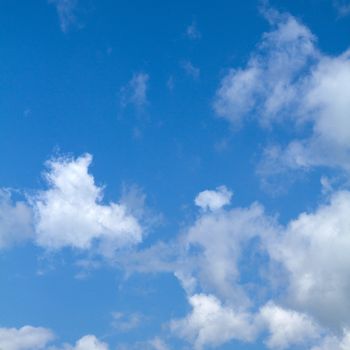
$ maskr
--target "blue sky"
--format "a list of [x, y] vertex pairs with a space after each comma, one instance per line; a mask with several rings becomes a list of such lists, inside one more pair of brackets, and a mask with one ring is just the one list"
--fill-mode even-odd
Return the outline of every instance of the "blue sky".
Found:
[[82, 350], [267, 349], [350, 350], [349, 292], [350, 204], [349, 176], [350, 170], [350, 4], [347, 0], [233, 1], [165, 1], [56, 0], [24, 1], [0, 1], [0, 268], [0, 350]]

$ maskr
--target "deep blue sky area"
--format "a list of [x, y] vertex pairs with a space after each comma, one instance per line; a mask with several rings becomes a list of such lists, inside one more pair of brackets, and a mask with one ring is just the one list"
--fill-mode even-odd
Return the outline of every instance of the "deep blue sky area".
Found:
[[[192, 294], [180, 282], [172, 257], [164, 258], [169, 266], [161, 271], [161, 261], [144, 273], [133, 272], [134, 257], [146, 271], [151, 258], [135, 258], [137, 254], [161, 242], [170, 245], [185, 239], [187, 230], [202, 213], [193, 204], [198, 193], [224, 186], [233, 192], [232, 207], [248, 207], [258, 201], [278, 228], [286, 225], [301, 213], [314, 211], [325, 198], [325, 189], [319, 180], [326, 177], [346, 188], [347, 169], [320, 162], [307, 168], [279, 172], [284, 167], [277, 161], [267, 175], [260, 172], [266, 147], [277, 144], [284, 148], [297, 137], [304, 138], [318, 128], [308, 120], [304, 126], [293, 120], [262, 127], [259, 121], [261, 108], [250, 108], [243, 122], [233, 123], [230, 115], [222, 117], [215, 107], [220, 86], [229, 73], [245, 69], [250, 59], [258, 52], [265, 33], [274, 31], [279, 24], [269, 24], [267, 10], [294, 18], [314, 36], [314, 45], [322, 57], [338, 57], [349, 48], [350, 16], [340, 8], [350, 4], [330, 0], [198, 1], [27, 0], [0, 0], [0, 188], [11, 193], [11, 206], [19, 201], [33, 208], [32, 237], [43, 217], [36, 203], [38, 194], [55, 187], [45, 180], [44, 172], [50, 172], [49, 160], [65, 159], [72, 162], [88, 153], [94, 157], [88, 171], [103, 192], [100, 205], [118, 204], [126, 188], [136, 188], [145, 195], [145, 214], [158, 218], [147, 229], [138, 247], [122, 247], [111, 260], [92, 251], [68, 246], [50, 248], [37, 239], [1, 246], [2, 223], [9, 218], [0, 203], [0, 328], [45, 327], [57, 335], [51, 343], [59, 350], [64, 342], [72, 344], [72, 350], [90, 350], [73, 344], [86, 334], [93, 334], [112, 349], [149, 349], [159, 350], [201, 348], [253, 350], [278, 347], [264, 338], [269, 331], [262, 331], [253, 342], [230, 336], [226, 341], [199, 341], [196, 335], [179, 334], [170, 327], [171, 320], [182, 319], [191, 312], [190, 298]], [[194, 265], [192, 272], [199, 284], [196, 294], [213, 294], [227, 307], [233, 306], [222, 290], [217, 294], [202, 270]], [[256, 268], [268, 258], [256, 248], [254, 261], [240, 281], [257, 282]], [[258, 301], [268, 300], [278, 292], [269, 290], [270, 286], [258, 290], [246, 286]], [[302, 313], [304, 305], [293, 303], [286, 294], [275, 299]], [[189, 257], [173, 252], [181, 266], [194, 263], [199, 254]], [[8, 350], [47, 350], [49, 345], [30, 345], [22, 348], [12, 347]], [[261, 274], [267, 274], [281, 266], [265, 266]], [[266, 98], [252, 94], [249, 103]], [[314, 349], [297, 343], [292, 349]], [[213, 243], [221, 239], [214, 229]], [[261, 83], [268, 89], [268, 79]], [[252, 309], [260, 308], [254, 300]], [[166, 256], [159, 253], [159, 260]]]

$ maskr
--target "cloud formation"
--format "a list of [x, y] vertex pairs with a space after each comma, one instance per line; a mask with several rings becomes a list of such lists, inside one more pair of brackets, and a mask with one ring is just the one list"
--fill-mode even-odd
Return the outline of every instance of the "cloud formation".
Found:
[[269, 10], [266, 15], [272, 26], [272, 30], [264, 34], [261, 41], [251, 56], [245, 67], [230, 70], [220, 83], [214, 102], [214, 108], [217, 114], [233, 124], [243, 124], [250, 120], [257, 120], [261, 126], [273, 128], [274, 125], [286, 122], [294, 124], [294, 137], [286, 147], [271, 147], [265, 151], [265, 159], [261, 172], [266, 174], [277, 169], [306, 169], [316, 166], [328, 166], [349, 171], [350, 137], [350, 52], [346, 51], [338, 56], [331, 56], [323, 53], [316, 47], [317, 39], [308, 28], [291, 15]]
[[77, 19], [75, 14], [78, 2], [78, 0], [49, 0], [49, 3], [54, 5], [56, 8], [57, 13], [59, 18], [60, 25], [62, 32], [67, 33], [72, 25], [75, 24]]
[[15, 244], [32, 238], [33, 234], [32, 211], [29, 205], [24, 201], [14, 201], [11, 197], [12, 195], [10, 190], [0, 189], [0, 249], [8, 247]]
[[[67, 344], [65, 344], [62, 350], [109, 350], [109, 347], [107, 343], [101, 341], [93, 335], [86, 335], [79, 339], [74, 346]], [[57, 349], [57, 350], [61, 350], [61, 349]]]
[[13, 350], [37, 350], [44, 349], [45, 346], [54, 339], [54, 335], [50, 330], [39, 327], [25, 326], [19, 329], [15, 328], [0, 328], [0, 349]]
[[148, 74], [140, 72], [141, 73], [134, 74], [128, 84], [121, 89], [121, 106], [125, 107], [130, 104], [138, 108], [141, 108], [148, 104], [147, 94], [149, 81], [150, 78]]
[[87, 172], [92, 160], [92, 155], [86, 154], [75, 159], [69, 158], [61, 158], [48, 161], [48, 171], [44, 174], [48, 185], [48, 190], [41, 191], [31, 200], [34, 211], [36, 238], [36, 242], [39, 246], [53, 250], [68, 247], [83, 249], [90, 249], [96, 241], [100, 250], [105, 255], [113, 254], [114, 250], [124, 246], [139, 243], [142, 239], [142, 229], [136, 218], [129, 214], [125, 205], [111, 202], [107, 205], [102, 204], [103, 194], [103, 189], [95, 184], [93, 176]]
[[192, 309], [191, 313], [183, 319], [177, 320], [173, 320], [170, 325], [171, 330], [183, 338], [190, 340], [193, 344], [195, 349], [199, 350], [206, 346], [217, 347], [233, 339], [248, 341], [255, 339], [255, 330], [252, 324], [251, 315], [243, 313], [236, 313], [230, 308], [223, 306], [219, 300], [215, 296], [202, 294], [195, 294], [188, 299]]
[[144, 208], [145, 197], [139, 190], [133, 189], [125, 192], [120, 203], [111, 202], [107, 204], [103, 204], [103, 187], [96, 186], [94, 178], [89, 172], [89, 167], [92, 161], [92, 156], [88, 153], [77, 158], [63, 157], [52, 159], [47, 162], [47, 169], [44, 175], [48, 189], [32, 192], [28, 197], [27, 201], [13, 201], [9, 190], [0, 190], [0, 249], [28, 240], [47, 250], [53, 251], [68, 247], [81, 250], [91, 250], [106, 257], [112, 257], [119, 248], [127, 247], [142, 242], [144, 231], [141, 221], [145, 220], [146, 228], [152, 224]]
[[[191, 311], [182, 318], [170, 321], [169, 326], [172, 334], [190, 343], [197, 349], [220, 346], [231, 341], [255, 342], [262, 338], [269, 349], [285, 349], [298, 347], [316, 350], [345, 349], [349, 338], [347, 331], [350, 325], [348, 298], [350, 291], [348, 260], [350, 223], [348, 216], [350, 209], [350, 193], [346, 191], [335, 191], [312, 211], [304, 212], [284, 225], [280, 224], [277, 219], [266, 214], [263, 207], [257, 202], [246, 208], [222, 207], [218, 210], [200, 210], [195, 220], [174, 242], [157, 244], [143, 251], [128, 256], [129, 260], [124, 262], [126, 267], [139, 272], [173, 272], [181, 284], [187, 296]], [[200, 193], [220, 194], [220, 190], [212, 191], [208, 190]], [[224, 193], [232, 193], [226, 187]]]
[[220, 186], [218, 187], [217, 187], [216, 191], [206, 190], [202, 192], [199, 193], [195, 199], [195, 204], [204, 210], [210, 210], [212, 211], [217, 210], [230, 203], [233, 193], [224, 186]]

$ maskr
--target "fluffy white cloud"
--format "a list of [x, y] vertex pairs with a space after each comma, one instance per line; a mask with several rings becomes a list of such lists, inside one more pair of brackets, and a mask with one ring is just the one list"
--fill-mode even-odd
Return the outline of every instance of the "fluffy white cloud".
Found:
[[349, 273], [350, 259], [350, 191], [341, 191], [333, 194], [328, 204], [322, 205], [313, 212], [309, 213], [302, 213], [297, 219], [290, 222], [279, 238], [269, 243], [269, 253], [272, 258], [282, 264], [288, 273], [288, 282], [287, 293], [291, 304], [300, 309], [306, 310], [325, 325], [340, 329], [345, 325], [350, 326], [350, 319], [348, 311], [350, 307], [349, 295], [350, 291], [350, 277]]
[[[345, 327], [350, 328], [349, 308], [350, 281], [349, 277], [350, 225], [350, 191], [339, 191], [332, 194], [329, 201], [308, 213], [303, 213], [285, 225], [280, 225], [276, 219], [265, 214], [262, 206], [256, 203], [246, 208], [224, 208], [212, 211], [199, 211], [198, 217], [175, 241], [168, 244], [159, 243], [145, 250], [125, 256], [123, 266], [139, 272], [172, 271], [179, 280], [188, 296], [192, 311], [182, 319], [171, 321], [171, 330], [179, 337], [189, 341], [196, 347], [217, 346], [235, 339], [254, 341], [254, 335], [267, 335], [266, 344], [271, 348], [284, 349], [290, 347], [314, 346], [313, 350], [346, 350], [348, 338], [346, 331], [342, 339], [338, 337]], [[234, 325], [244, 324], [247, 332], [236, 335]]]
[[30, 207], [25, 202], [21, 201], [14, 202], [11, 198], [11, 192], [7, 190], [0, 189], [0, 249], [22, 241], [31, 238], [33, 234], [32, 219], [32, 211]]
[[144, 107], [148, 103], [147, 94], [149, 79], [149, 75], [141, 72], [133, 75], [133, 76], [126, 86], [121, 89], [121, 103], [123, 107], [127, 106], [128, 104], [132, 104], [138, 108]]
[[93, 335], [86, 335], [79, 339], [74, 346], [69, 345], [65, 345], [62, 350], [107, 350], [110, 348], [109, 347], [106, 343], [102, 342]]
[[19, 329], [15, 328], [0, 328], [0, 350], [42, 350], [46, 349], [51, 350], [107, 350], [110, 348], [106, 343], [102, 342], [93, 335], [86, 335], [81, 338], [73, 345], [65, 344], [61, 347], [50, 346], [49, 344], [53, 341], [55, 337], [52, 331], [48, 329], [40, 327], [25, 326]]
[[53, 334], [50, 330], [39, 327], [25, 326], [19, 329], [13, 328], [0, 328], [0, 349], [7, 350], [38, 350], [42, 349], [54, 338]]
[[298, 86], [294, 83], [297, 76], [301, 74], [309, 62], [317, 58], [317, 52], [314, 46], [315, 39], [310, 31], [293, 17], [288, 15], [282, 15], [271, 13], [270, 18], [275, 30], [264, 34], [257, 52], [253, 53], [246, 67], [238, 69], [233, 69], [224, 77], [218, 90], [214, 104], [214, 108], [218, 115], [224, 117], [235, 124], [251, 114], [256, 114], [261, 122], [266, 123], [286, 116], [286, 109], [294, 107], [295, 99], [298, 95]]
[[173, 320], [170, 325], [171, 330], [178, 335], [193, 342], [195, 349], [201, 349], [206, 346], [210, 346], [217, 347], [231, 340], [236, 339], [244, 341], [252, 341], [256, 335], [256, 330], [253, 324], [251, 317], [248, 313], [235, 312], [230, 308], [225, 306], [213, 295], [197, 294], [188, 298], [192, 308], [191, 313], [183, 319], [177, 320]]
[[314, 321], [304, 314], [299, 313], [295, 311], [282, 308], [273, 303], [269, 303], [261, 308], [259, 318], [265, 325], [268, 330], [270, 335], [266, 342], [268, 347], [274, 349], [286, 349], [293, 345], [301, 345], [311, 341], [319, 337], [319, 328]]
[[103, 189], [95, 184], [93, 176], [88, 173], [88, 168], [92, 160], [91, 155], [87, 154], [76, 159], [61, 158], [48, 162], [49, 169], [45, 175], [49, 188], [45, 191], [39, 192], [32, 200], [35, 217], [36, 243], [40, 246], [49, 249], [59, 249], [65, 247], [70, 247], [82, 249], [89, 249], [97, 241], [102, 253], [108, 255], [119, 247], [140, 242], [142, 238], [142, 229], [136, 218], [129, 214], [125, 205], [111, 202], [107, 205], [102, 204]]
[[[182, 237], [182, 241], [187, 249], [173, 267], [186, 292], [193, 296], [188, 298], [193, 310], [187, 317], [172, 324], [172, 328], [175, 333], [201, 347], [215, 344], [215, 339], [207, 338], [207, 329], [211, 330], [212, 318], [219, 317], [221, 308], [235, 310], [236, 315], [245, 314], [250, 320], [249, 329], [262, 332], [265, 328], [270, 334], [266, 342], [270, 348], [284, 349], [293, 346], [321, 343], [324, 349], [328, 349], [330, 344], [336, 343], [339, 349], [344, 349], [338, 344], [346, 344], [346, 336], [339, 340], [332, 331], [341, 332], [343, 326], [350, 327], [350, 319], [347, 311], [350, 307], [348, 296], [350, 292], [349, 267], [350, 235], [350, 191], [340, 191], [332, 194], [329, 203], [321, 205], [312, 212], [302, 214], [285, 226], [279, 225], [276, 220], [267, 216], [260, 205], [255, 204], [247, 208], [224, 209], [217, 211], [203, 211]], [[276, 294], [285, 306], [278, 306], [271, 302], [262, 307], [258, 313], [252, 314], [250, 306], [258, 306], [263, 300], [249, 298], [247, 291], [252, 285], [242, 283], [242, 270], [242, 258], [245, 265], [253, 263], [253, 269], [264, 268], [264, 274], [260, 276], [259, 287], [259, 291], [266, 290], [268, 295]], [[265, 254], [263, 260], [251, 261], [254, 255], [251, 244], [254, 240], [258, 240], [259, 250]], [[232, 337], [224, 338], [223, 343], [236, 338]], [[190, 294], [198, 291], [211, 294]], [[218, 298], [228, 304], [223, 307]], [[322, 340], [323, 334], [329, 334]]]
[[195, 222], [188, 230], [183, 242], [187, 248], [187, 253], [191, 258], [186, 265], [187, 271], [183, 271], [182, 276], [191, 271], [196, 280], [204, 290], [221, 296], [228, 299], [233, 303], [241, 307], [245, 307], [250, 303], [242, 287], [239, 282], [240, 276], [239, 265], [243, 257], [242, 252], [244, 247], [253, 239], [274, 232], [275, 228], [273, 222], [265, 216], [263, 208], [259, 204], [254, 204], [247, 208], [238, 208], [209, 212], [202, 212]]
[[259, 171], [263, 174], [286, 168], [308, 168], [314, 166], [324, 166], [339, 167], [349, 171], [350, 139], [350, 51], [334, 57], [321, 53], [316, 46], [316, 39], [309, 29], [291, 16], [268, 11], [267, 16], [274, 30], [264, 34], [262, 40], [244, 68], [230, 70], [221, 83], [215, 98], [214, 107], [217, 114], [236, 124], [245, 119], [258, 119], [263, 126], [278, 122], [291, 121], [295, 126], [295, 138], [284, 148], [269, 148], [265, 153], [266, 158]]
[[207, 209], [210, 210], [216, 210], [221, 208], [226, 205], [230, 204], [231, 199], [233, 194], [224, 186], [220, 186], [215, 190], [217, 191], [210, 190], [206, 190], [199, 193], [195, 199], [195, 204], [205, 210]]

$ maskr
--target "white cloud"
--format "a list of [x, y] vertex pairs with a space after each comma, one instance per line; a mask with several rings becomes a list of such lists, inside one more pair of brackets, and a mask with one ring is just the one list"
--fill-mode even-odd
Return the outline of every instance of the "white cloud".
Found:
[[314, 45], [315, 39], [310, 31], [293, 17], [288, 15], [278, 15], [274, 20], [275, 30], [264, 34], [257, 52], [253, 53], [245, 68], [231, 69], [223, 79], [217, 92], [214, 107], [217, 114], [233, 123], [237, 123], [253, 114], [258, 116], [260, 122], [266, 124], [272, 120], [284, 118], [287, 110], [293, 107], [299, 88], [294, 84], [295, 78], [307, 68], [307, 64], [317, 57], [318, 53]]
[[148, 104], [147, 93], [149, 81], [149, 75], [141, 72], [141, 73], [134, 74], [128, 84], [121, 89], [121, 106], [125, 107], [130, 104], [134, 105], [136, 108], [141, 108]]
[[65, 33], [68, 32], [69, 28], [74, 24], [76, 23], [76, 17], [75, 13], [78, 1], [79, 0], [49, 0], [49, 3], [54, 4], [56, 8], [60, 23], [61, 30]]
[[44, 349], [52, 350], [110, 350], [106, 343], [102, 342], [93, 335], [85, 335], [76, 342], [75, 345], [65, 344], [59, 347], [49, 345], [53, 341], [55, 337], [52, 331], [46, 328], [29, 326], [25, 326], [19, 329], [15, 328], [0, 328], [0, 350], [46, 350]]
[[[200, 211], [196, 219], [174, 242], [157, 244], [143, 251], [124, 256], [124, 267], [140, 272], [172, 272], [179, 280], [187, 295], [192, 310], [185, 318], [171, 321], [171, 329], [175, 335], [190, 342], [198, 349], [207, 346], [218, 346], [234, 339], [255, 341], [255, 336], [263, 336], [269, 348], [284, 349], [290, 347], [314, 346], [313, 350], [345, 350], [349, 338], [346, 332], [342, 338], [337, 337], [344, 329], [350, 327], [349, 309], [350, 277], [349, 271], [350, 231], [350, 191], [339, 191], [333, 193], [329, 201], [308, 213], [302, 213], [294, 220], [285, 225], [280, 225], [276, 219], [265, 214], [262, 206], [256, 203], [246, 208], [224, 208], [212, 211]], [[244, 324], [245, 333], [238, 332], [239, 326]]]
[[350, 291], [350, 277], [349, 273], [350, 259], [350, 233], [350, 191], [341, 191], [333, 194], [328, 204], [319, 206], [314, 212], [300, 214], [298, 218], [290, 222], [277, 240], [273, 240], [268, 244], [270, 257], [283, 265], [288, 274], [287, 294], [290, 303], [299, 309], [307, 311], [324, 325], [340, 329], [345, 325], [350, 326], [350, 319], [348, 311], [350, 307], [349, 295]]
[[20, 242], [32, 238], [33, 234], [32, 219], [32, 211], [25, 201], [20, 201], [14, 202], [11, 198], [11, 192], [8, 190], [0, 189], [0, 249]]
[[[247, 307], [250, 303], [249, 299], [243, 289], [239, 282], [240, 277], [239, 266], [242, 255], [243, 246], [247, 244], [253, 239], [264, 235], [274, 230], [274, 223], [265, 216], [263, 208], [256, 203], [247, 208], [238, 208], [209, 212], [202, 212], [193, 225], [190, 226], [183, 240], [187, 248], [187, 252], [191, 258], [188, 262], [185, 275], [194, 276], [199, 283], [202, 289], [208, 292], [213, 293], [229, 300], [236, 305], [241, 308]], [[195, 254], [191, 254], [194, 250]]]
[[338, 56], [331, 56], [324, 54], [317, 49], [315, 37], [308, 28], [289, 15], [282, 15], [270, 10], [268, 17], [273, 27], [272, 31], [264, 34], [262, 40], [244, 68], [231, 69], [223, 79], [218, 89], [214, 103], [216, 113], [234, 124], [241, 123], [246, 119], [256, 119], [264, 126], [287, 121], [294, 123], [294, 137], [286, 148], [280, 148], [278, 152], [268, 149], [265, 160], [260, 169], [261, 174], [275, 173], [276, 169], [301, 168], [305, 169], [315, 166], [328, 166], [341, 168], [350, 171], [349, 155], [350, 151], [350, 50]]
[[102, 203], [103, 189], [95, 184], [93, 176], [87, 172], [92, 159], [91, 155], [87, 154], [76, 159], [66, 158], [55, 159], [48, 162], [48, 171], [44, 174], [49, 187], [46, 191], [41, 191], [31, 199], [35, 215], [36, 242], [39, 246], [49, 249], [59, 249], [65, 247], [69, 247], [81, 249], [90, 249], [95, 242], [99, 243], [100, 252], [107, 256], [112, 254], [114, 250], [120, 247], [138, 243], [142, 240], [142, 229], [136, 218], [129, 214], [125, 205], [111, 202], [107, 205]]
[[220, 209], [224, 206], [230, 204], [231, 199], [233, 194], [224, 186], [219, 186], [215, 191], [211, 190], [206, 190], [199, 193], [195, 199], [195, 204], [205, 210], [210, 210], [212, 211]]
[[267, 346], [272, 349], [286, 349], [293, 345], [302, 345], [318, 338], [320, 330], [316, 323], [306, 315], [297, 312], [293, 310], [284, 309], [276, 305], [272, 302], [261, 308], [259, 318], [265, 325], [269, 331], [270, 335], [266, 342]]
[[235, 312], [230, 308], [225, 306], [213, 295], [197, 294], [188, 298], [192, 308], [191, 312], [186, 318], [178, 320], [173, 320], [170, 325], [171, 330], [179, 336], [189, 340], [193, 343], [195, 349], [201, 349], [206, 346], [217, 347], [231, 340], [236, 339], [246, 341], [251, 341], [255, 338], [256, 332], [255, 328], [252, 324], [251, 316], [245, 313]]
[[325, 337], [319, 345], [311, 348], [313, 349], [310, 350], [346, 350], [350, 349], [350, 333], [349, 331], [345, 329], [342, 336], [341, 337], [333, 336], [329, 336]]
[[[110, 348], [109, 347], [106, 343], [102, 342], [93, 335], [86, 335], [82, 337], [82, 338], [78, 340], [74, 346], [66, 344], [63, 346], [62, 350], [107, 350]], [[54, 348], [52, 349], [54, 350], [58, 350], [60, 349]]]
[[196, 40], [201, 38], [201, 34], [197, 26], [197, 24], [196, 22], [192, 22], [192, 24], [187, 27], [186, 32], [187, 37], [192, 40]]
[[54, 338], [53, 334], [50, 330], [39, 327], [25, 326], [19, 329], [13, 328], [0, 328], [0, 349], [7, 350], [38, 350], [43, 349]]

